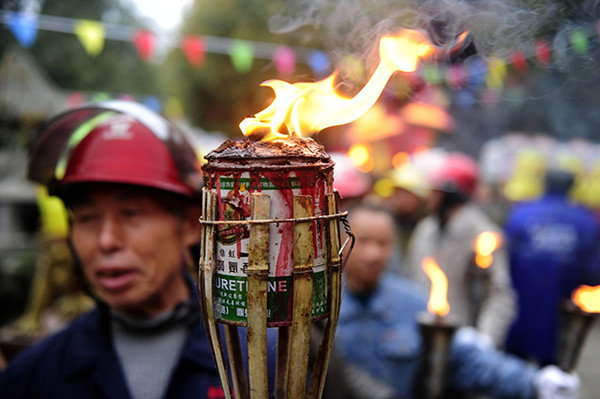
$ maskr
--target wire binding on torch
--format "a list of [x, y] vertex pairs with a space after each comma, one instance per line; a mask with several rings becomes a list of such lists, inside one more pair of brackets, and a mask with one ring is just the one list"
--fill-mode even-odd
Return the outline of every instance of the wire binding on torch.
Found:
[[343, 221], [348, 214], [348, 211], [344, 211], [339, 213], [327, 215], [312, 216], [308, 217], [293, 218], [281, 219], [276, 218], [274, 219], [259, 219], [237, 220], [202, 220], [202, 217], [199, 220], [201, 224], [216, 225], [238, 225], [261, 224], [275, 223], [290, 222], [296, 222], [311, 221], [323, 219], [328, 219], [339, 218]]
[[[341, 248], [338, 254], [343, 258], [342, 267], [342, 273], [344, 270], [349, 256], [353, 249], [355, 242], [355, 237], [351, 230], [349, 222], [346, 216], [349, 212], [345, 211], [343, 216], [340, 219], [340, 220], [344, 227], [345, 232], [348, 236]], [[348, 256], [344, 257], [343, 253], [348, 243], [350, 241], [350, 247], [348, 251]]]

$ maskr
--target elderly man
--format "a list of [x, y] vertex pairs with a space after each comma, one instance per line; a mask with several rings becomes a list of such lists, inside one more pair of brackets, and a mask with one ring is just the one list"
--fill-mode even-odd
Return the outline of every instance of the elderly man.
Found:
[[29, 177], [47, 187], [64, 201], [70, 216], [70, 242], [76, 256], [76, 269], [89, 292], [96, 301], [95, 309], [58, 334], [48, 338], [13, 361], [0, 376], [0, 397], [7, 398], [220, 398], [222, 392], [199, 313], [195, 290], [187, 271], [186, 259], [190, 259], [189, 248], [199, 241], [199, 176], [194, 152], [180, 132], [163, 118], [136, 104], [127, 102], [108, 102], [83, 107], [60, 115], [48, 123], [33, 151], [29, 165]]

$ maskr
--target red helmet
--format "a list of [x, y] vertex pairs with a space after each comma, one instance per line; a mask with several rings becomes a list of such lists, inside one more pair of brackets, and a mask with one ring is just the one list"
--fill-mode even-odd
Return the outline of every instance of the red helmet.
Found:
[[84, 182], [108, 182], [132, 184], [155, 188], [190, 197], [196, 197], [200, 188], [200, 176], [198, 160], [194, 150], [181, 132], [165, 119], [137, 103], [125, 101], [109, 101], [84, 106], [61, 114], [49, 121], [41, 133], [40, 139], [33, 148], [28, 167], [28, 178], [48, 187], [51, 193], [57, 194], [68, 184]]
[[334, 174], [334, 179], [333, 186], [338, 191], [342, 198], [347, 199], [361, 197], [367, 194], [371, 188], [371, 181], [368, 174], [360, 171], [345, 154], [339, 153], [331, 153], [330, 156], [335, 163]]
[[461, 153], [449, 153], [441, 164], [430, 175], [432, 186], [436, 189], [442, 191], [458, 193], [468, 198], [472, 197], [477, 184], [479, 170], [477, 162], [473, 158]]

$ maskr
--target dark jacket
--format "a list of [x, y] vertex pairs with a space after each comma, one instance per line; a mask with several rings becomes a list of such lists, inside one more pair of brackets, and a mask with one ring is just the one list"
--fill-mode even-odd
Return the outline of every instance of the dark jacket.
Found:
[[[100, 306], [54, 336], [50, 337], [12, 361], [9, 366], [0, 376], [0, 398], [6, 399], [29, 398], [54, 398], [58, 399], [83, 398], [129, 399], [130, 395], [116, 353], [112, 344], [108, 311], [104, 305]], [[223, 397], [205, 332], [201, 321], [199, 317], [191, 326], [191, 330], [171, 379], [165, 397], [170, 398], [198, 398], [217, 399]]]

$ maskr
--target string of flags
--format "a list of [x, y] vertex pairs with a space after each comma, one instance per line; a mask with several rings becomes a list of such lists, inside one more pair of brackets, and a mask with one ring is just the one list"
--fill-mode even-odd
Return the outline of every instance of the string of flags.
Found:
[[[101, 55], [106, 39], [132, 42], [142, 61], [151, 62], [157, 54], [158, 35], [153, 31], [83, 19], [77, 19], [0, 10], [0, 21], [6, 25], [22, 47], [28, 48], [35, 44], [38, 31], [43, 30], [75, 34], [84, 50], [91, 57]], [[202, 66], [207, 53], [228, 54], [234, 67], [241, 74], [251, 70], [255, 58], [269, 59], [273, 62], [281, 76], [290, 76], [294, 73], [296, 64], [300, 62], [307, 63], [316, 76], [324, 76], [330, 72], [330, 58], [321, 50], [245, 40], [204, 35], [190, 35], [183, 36], [177, 45], [193, 68], [198, 68]]]
[[[415, 74], [427, 84], [442, 86], [452, 92], [454, 103], [469, 108], [479, 101], [491, 106], [497, 101], [501, 90], [505, 88], [506, 79], [509, 73], [524, 75], [534, 67], [549, 68], [553, 60], [565, 55], [555, 54], [548, 40], [538, 39], [530, 50], [518, 49], [506, 58], [493, 58], [485, 60], [478, 56], [471, 56], [461, 63], [453, 65], [424, 63]], [[182, 52], [190, 65], [195, 68], [201, 68], [208, 53], [224, 54], [229, 56], [234, 67], [241, 74], [248, 72], [256, 58], [272, 60], [280, 76], [289, 77], [293, 75], [297, 63], [307, 63], [317, 77], [323, 77], [330, 73], [331, 64], [328, 55], [319, 50], [223, 37], [189, 34], [182, 37], [176, 45]], [[157, 34], [147, 29], [138, 29], [121, 25], [113, 25], [97, 21], [13, 12], [0, 10], [0, 21], [7, 26], [22, 47], [30, 47], [35, 43], [39, 29], [75, 34], [86, 53], [93, 57], [102, 53], [105, 40], [118, 40], [131, 42], [144, 62], [151, 62], [156, 55]], [[600, 22], [587, 26], [575, 27], [567, 36], [569, 48], [575, 55], [586, 56], [589, 50], [589, 40], [594, 36], [600, 36]], [[351, 66], [355, 73], [364, 66], [359, 60], [347, 54], [343, 64]], [[513, 92], [514, 100], [518, 101], [524, 95]]]

